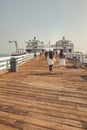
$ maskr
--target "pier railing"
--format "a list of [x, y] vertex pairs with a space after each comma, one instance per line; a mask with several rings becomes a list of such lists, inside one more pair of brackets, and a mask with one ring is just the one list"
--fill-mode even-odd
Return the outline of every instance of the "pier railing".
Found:
[[[30, 54], [19, 55], [17, 56], [3, 57], [0, 58], [0, 72], [3, 72], [7, 70], [7, 71], [10, 70], [11, 66], [11, 63], [10, 62], [12, 61], [10, 60], [14, 58], [15, 59], [18, 66], [22, 65], [23, 64], [29, 60], [33, 59], [34, 57], [34, 53], [30, 53]], [[36, 56], [39, 56], [40, 54], [41, 53], [36, 53]]]
[[15, 58], [18, 65], [24, 64], [25, 62], [29, 60], [34, 58], [34, 54], [32, 53], [30, 54], [26, 54], [18, 56], [13, 56], [10, 58]]
[[80, 52], [76, 53], [78, 52], [74, 52], [72, 53], [67, 53], [67, 58], [71, 59], [73, 61], [75, 59], [77, 63], [78, 61], [79, 65], [83, 65], [87, 67], [87, 54], [79, 53]]
[[79, 53], [74, 52], [72, 53], [67, 53], [67, 57], [71, 59], [76, 58], [77, 59], [82, 63], [87, 63], [87, 54]]
[[1, 57], [0, 60], [0, 72], [2, 72], [10, 68], [10, 58], [12, 57]]

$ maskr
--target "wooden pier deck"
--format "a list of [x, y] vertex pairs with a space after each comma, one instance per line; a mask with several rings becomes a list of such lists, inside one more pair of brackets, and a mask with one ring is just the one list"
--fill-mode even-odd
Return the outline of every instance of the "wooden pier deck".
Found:
[[32, 60], [19, 67], [18, 71], [17, 72], [7, 73], [1, 76], [0, 77], [0, 130], [87, 130], [87, 70], [83, 69], [77, 69], [73, 68], [71, 63], [68, 62], [65, 69], [63, 74], [61, 75], [60, 73], [60, 69], [58, 63], [56, 62], [53, 69], [53, 74], [49, 74], [47, 61], [42, 57], [37, 58], [39, 59]]

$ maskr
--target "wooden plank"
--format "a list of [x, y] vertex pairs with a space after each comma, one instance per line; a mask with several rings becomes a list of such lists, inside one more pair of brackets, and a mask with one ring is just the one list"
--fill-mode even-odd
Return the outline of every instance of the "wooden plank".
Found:
[[71, 102], [74, 103], [86, 104], [87, 106], [87, 98], [75, 98], [68, 96], [58, 96], [58, 100]]
[[[48, 128], [53, 129], [57, 129], [58, 128], [60, 130], [61, 126], [62, 128], [61, 124], [60, 124], [53, 122], [41, 119], [37, 118], [33, 117], [35, 118], [32, 117], [20, 115], [18, 115], [10, 113], [9, 114], [6, 112], [0, 112], [0, 119], [2, 116], [2, 118], [6, 117], [4, 118], [8, 119], [4, 121], [8, 122], [7, 121], [8, 120], [9, 121], [10, 118], [12, 122], [12, 120], [20, 121], [20, 120], [25, 123], [29, 123], [34, 125], [38, 125], [39, 126]], [[23, 124], [23, 123], [22, 122], [22, 124]]]
[[[76, 106], [76, 110], [72, 110], [74, 109], [71, 105], [72, 109], [66, 108], [64, 108], [64, 105], [60, 106], [61, 105], [53, 106], [50, 104], [51, 105], [41, 104], [36, 102], [30, 103], [32, 102], [28, 103], [30, 102], [27, 103], [24, 103], [16, 102], [12, 100], [13, 101], [9, 100], [9, 101], [5, 99], [6, 100], [2, 100], [2, 102], [0, 99], [1, 104], [0, 106], [0, 110], [7, 111], [12, 111], [12, 110], [17, 112], [19, 113], [24, 112], [25, 114], [29, 111], [34, 111], [32, 112], [36, 111], [34, 112], [38, 111], [37, 112], [39, 111], [40, 113], [43, 112], [41, 113], [52, 115], [50, 114], [57, 115], [57, 113], [61, 115], [62, 116], [63, 115], [64, 117], [64, 114], [68, 114], [68, 117], [70, 117], [69, 114], [73, 116], [76, 115], [76, 116], [80, 116], [84, 115], [82, 116], [87, 117], [87, 113], [86, 115], [87, 112], [82, 110], [83, 111], [79, 110], [78, 109]], [[86, 109], [86, 107], [80, 107], [79, 105], [79, 109], [81, 108]], [[62, 115], [61, 114], [62, 112]]]
[[20, 129], [9, 127], [10, 126], [0, 124], [0, 130], [18, 130]]
[[[26, 114], [24, 113], [18, 114], [20, 113], [13, 114], [16, 112], [14, 111], [13, 110], [14, 113], [11, 113], [11, 115], [9, 111], [9, 114], [6, 113], [8, 112], [2, 112], [1, 110], [0, 114], [2, 117], [5, 113], [6, 118], [10, 117], [9, 118], [17, 117], [13, 119], [17, 120], [21, 119], [25, 121], [23, 122], [32, 123], [34, 124], [36, 121], [36, 119], [39, 123], [41, 119], [41, 122], [43, 123], [40, 123], [41, 127], [44, 122], [46, 123], [46, 121], [48, 125], [50, 121], [51, 122], [53, 123], [53, 122], [58, 124], [59, 123], [64, 123], [66, 125], [71, 125], [75, 127], [80, 127], [81, 129], [82, 126], [80, 122], [82, 122], [83, 120], [84, 122], [83, 117], [81, 121], [79, 121], [79, 120], [78, 116], [77, 118], [73, 120], [73, 118], [69, 119], [69, 117], [63, 118], [65, 117], [59, 116], [58, 117], [58, 113], [56, 113], [57, 115], [56, 116], [50, 115], [49, 115], [45, 113], [40, 114], [40, 112], [30, 112], [30, 111], [27, 113]], [[85, 118], [84, 117], [85, 121], [87, 121], [87, 118]], [[29, 121], [29, 122], [26, 121], [30, 120]], [[39, 125], [37, 124], [36, 124], [34, 125]], [[47, 127], [45, 126], [44, 126], [42, 127]], [[29, 118], [28, 116], [29, 114]]]
[[[49, 103], [49, 104], [43, 102], [33, 101], [33, 102], [28, 100], [22, 99], [23, 102], [21, 104], [21, 100], [14, 101], [17, 99], [13, 98], [11, 99], [7, 98], [7, 101], [6, 101], [6, 97], [5, 99], [3, 95], [2, 97], [3, 99], [2, 98], [2, 102], [5, 102], [5, 101], [8, 102], [10, 103], [8, 104], [12, 103], [10, 104], [14, 103], [15, 105], [15, 103], [21, 106], [21, 107], [24, 106], [22, 107], [26, 106], [30, 109], [31, 108], [32, 110], [32, 106], [33, 107], [41, 109], [46, 110], [50, 111], [48, 110], [53, 111], [65, 113], [72, 114], [76, 115], [75, 114], [78, 116], [83, 116], [87, 117], [87, 112], [83, 111], [79, 110], [81, 111], [79, 111], [77, 106], [71, 106], [70, 108], [66, 108], [66, 106], [64, 109], [64, 105], [60, 106], [61, 105], [53, 104]], [[85, 108], [84, 106], [83, 109]]]

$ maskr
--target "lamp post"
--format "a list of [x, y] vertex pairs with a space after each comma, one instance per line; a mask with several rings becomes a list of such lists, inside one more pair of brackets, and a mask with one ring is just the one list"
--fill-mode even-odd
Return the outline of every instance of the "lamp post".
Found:
[[9, 41], [7, 42], [12, 43], [14, 42], [16, 47], [16, 54], [18, 52], [17, 41]]

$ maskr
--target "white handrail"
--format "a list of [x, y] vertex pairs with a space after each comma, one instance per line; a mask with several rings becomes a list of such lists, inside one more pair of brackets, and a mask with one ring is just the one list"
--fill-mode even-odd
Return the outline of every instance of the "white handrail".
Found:
[[[18, 66], [22, 64], [23, 64], [29, 60], [33, 59], [34, 57], [34, 53], [28, 53], [30, 54], [25, 54], [17, 56], [3, 57], [0, 58], [0, 72], [2, 72], [6, 70], [9, 70], [10, 68], [10, 60], [13, 58], [15, 58]], [[41, 55], [39, 54], [41, 53], [36, 53], [37, 56]]]
[[10, 67], [10, 58], [12, 57], [0, 57], [0, 72], [2, 72], [9, 69]]
[[81, 62], [82, 63], [87, 63], [87, 54], [80, 53], [74, 52], [72, 53], [67, 53], [67, 57], [71, 59], [75, 58]]

